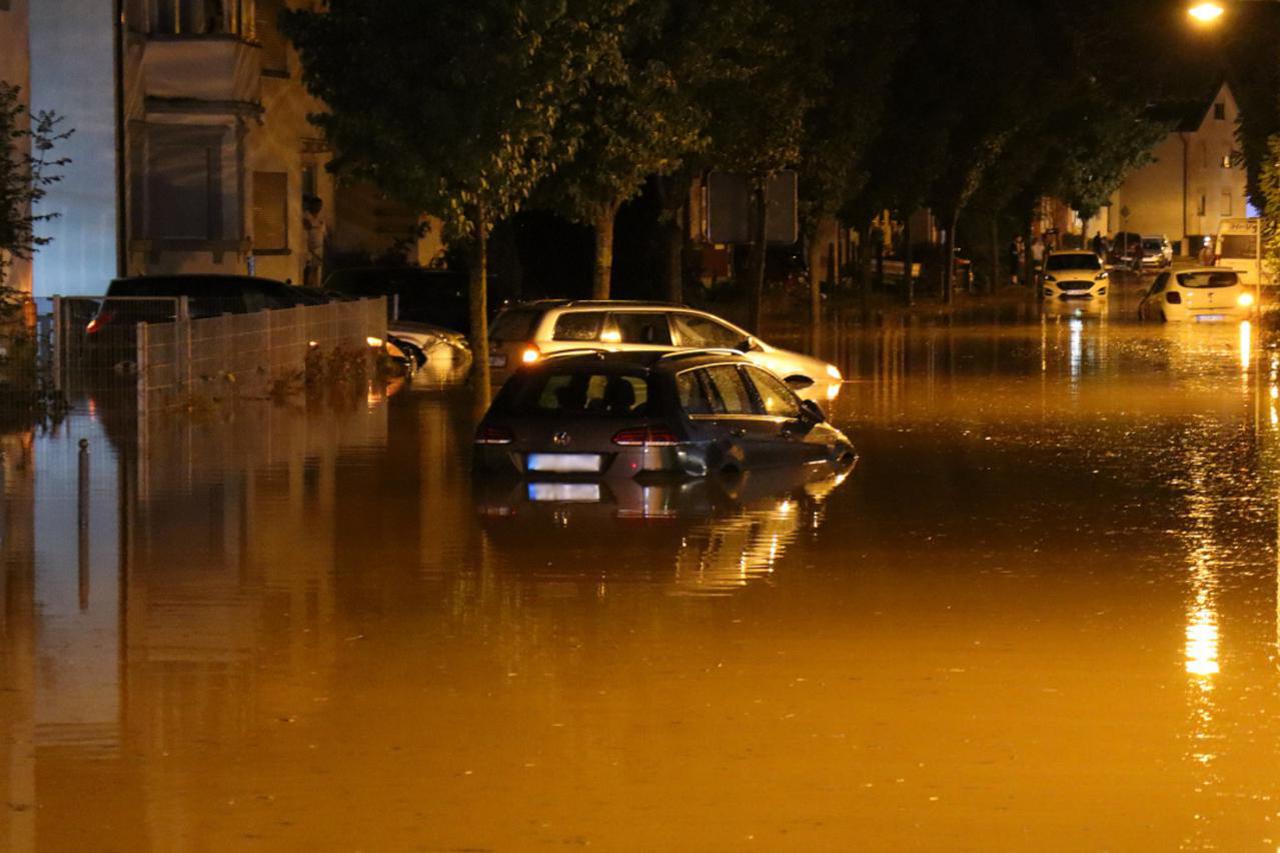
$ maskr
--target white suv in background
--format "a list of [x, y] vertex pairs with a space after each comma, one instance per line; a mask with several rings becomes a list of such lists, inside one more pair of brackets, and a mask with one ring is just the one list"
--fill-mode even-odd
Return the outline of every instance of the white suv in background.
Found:
[[489, 362], [495, 387], [505, 381], [521, 364], [530, 363], [557, 352], [586, 349], [617, 351], [639, 350], [720, 349], [740, 351], [751, 361], [775, 373], [803, 398], [831, 401], [837, 394], [843, 377], [836, 366], [814, 357], [774, 347], [715, 315], [680, 305], [648, 302], [546, 300], [515, 305], [500, 312], [491, 325]]

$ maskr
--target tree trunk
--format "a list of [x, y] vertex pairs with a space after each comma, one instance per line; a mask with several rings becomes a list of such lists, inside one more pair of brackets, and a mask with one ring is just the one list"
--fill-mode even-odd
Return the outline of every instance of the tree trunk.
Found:
[[953, 300], [955, 281], [955, 264], [956, 232], [959, 216], [958, 208], [950, 217], [946, 243], [944, 249], [943, 297], [946, 304], [951, 305]]
[[1031, 245], [1033, 238], [1032, 216], [1028, 214], [1024, 228], [1024, 245], [1022, 262], [1024, 273], [1024, 280], [1034, 293], [1039, 294], [1041, 285], [1033, 278], [1035, 273], [1031, 253]]
[[914, 291], [915, 281], [913, 273], [914, 256], [912, 232], [911, 227], [912, 212], [908, 212], [904, 218], [903, 247], [903, 283], [904, 297], [906, 305], [912, 305], [914, 301]]
[[749, 267], [750, 300], [749, 311], [749, 323], [752, 333], [761, 334], [760, 322], [762, 318], [764, 293], [768, 200], [766, 179], [761, 178], [754, 192], [756, 219], [756, 227], [751, 247]]
[[486, 208], [481, 204], [474, 207], [471, 218], [475, 228], [470, 273], [470, 311], [473, 387], [474, 385], [476, 412], [482, 414], [488, 407], [491, 396], [489, 362], [489, 340], [487, 322], [487, 246], [488, 214]]
[[614, 228], [618, 204], [612, 201], [602, 207], [594, 222], [595, 240], [595, 258], [593, 274], [593, 299], [606, 300], [611, 297], [611, 278], [613, 258]]
[[683, 206], [671, 214], [671, 220], [663, 225], [663, 237], [665, 252], [665, 294], [668, 301], [679, 304], [683, 302], [683, 286], [684, 266], [683, 262], [684, 240], [684, 230], [682, 226], [686, 208]]
[[825, 245], [822, 239], [822, 220], [819, 220], [809, 241], [807, 254], [809, 285], [809, 315], [812, 333], [815, 343], [815, 354], [821, 319], [821, 283], [823, 279], [823, 249]]
[[992, 212], [990, 220], [990, 230], [991, 272], [990, 286], [992, 294], [1001, 287], [1001, 273], [998, 213]]

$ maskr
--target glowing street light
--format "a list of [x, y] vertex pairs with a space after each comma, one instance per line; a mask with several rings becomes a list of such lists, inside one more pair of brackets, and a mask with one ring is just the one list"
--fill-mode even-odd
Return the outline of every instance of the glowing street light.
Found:
[[1191, 6], [1188, 10], [1188, 14], [1202, 24], [1209, 24], [1218, 20], [1224, 13], [1224, 8], [1220, 3], [1214, 2], [1201, 2]]

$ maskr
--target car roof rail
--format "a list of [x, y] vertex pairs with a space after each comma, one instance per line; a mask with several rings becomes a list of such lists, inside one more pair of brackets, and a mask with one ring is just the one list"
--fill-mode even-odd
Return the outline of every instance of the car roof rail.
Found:
[[665, 353], [659, 357], [659, 361], [672, 358], [687, 357], [706, 355], [728, 355], [743, 356], [741, 351], [729, 348], [694, 348], [677, 350]]
[[613, 306], [637, 308], [643, 307], [660, 308], [684, 308], [689, 307], [681, 303], [650, 300], [632, 300], [610, 299], [606, 300], [592, 299], [567, 300], [564, 307], [608, 307]]
[[573, 356], [594, 355], [601, 359], [605, 357], [607, 351], [603, 348], [582, 347], [573, 349], [561, 350], [544, 354], [540, 360], [544, 361], [556, 358]]

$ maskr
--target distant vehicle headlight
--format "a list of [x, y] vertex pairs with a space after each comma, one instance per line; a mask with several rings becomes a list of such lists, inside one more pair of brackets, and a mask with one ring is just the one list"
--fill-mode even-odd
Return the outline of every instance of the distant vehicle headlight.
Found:
[[1253, 305], [1254, 301], [1253, 295], [1249, 293], [1241, 293], [1237, 299], [1237, 303], [1239, 306], [1246, 307]]
[[536, 347], [530, 346], [523, 351], [521, 355], [522, 361], [527, 364], [535, 362], [540, 358], [541, 354], [539, 350]]
[[838, 381], [842, 381], [842, 376], [839, 370], [834, 365], [828, 364], [826, 370], [827, 375], [833, 380]]

